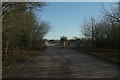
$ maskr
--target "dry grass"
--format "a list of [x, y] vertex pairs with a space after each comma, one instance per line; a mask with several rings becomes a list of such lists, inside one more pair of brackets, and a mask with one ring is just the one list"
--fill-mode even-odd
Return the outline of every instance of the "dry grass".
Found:
[[106, 59], [116, 63], [120, 63], [120, 50], [114, 49], [77, 49], [78, 51], [87, 53], [93, 55]]
[[6, 54], [4, 60], [2, 61], [2, 65], [3, 69], [8, 69], [12, 66], [18, 64], [20, 64], [28, 60], [32, 57], [42, 52], [39, 50], [25, 50], [15, 49], [11, 51], [10, 50], [8, 54]]

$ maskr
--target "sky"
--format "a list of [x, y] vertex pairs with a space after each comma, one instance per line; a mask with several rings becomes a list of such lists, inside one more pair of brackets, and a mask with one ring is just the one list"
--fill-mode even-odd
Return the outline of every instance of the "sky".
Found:
[[[81, 38], [84, 37], [82, 33], [82, 29], [81, 27], [83, 23], [85, 17], [86, 21], [87, 20], [91, 17], [89, 16], [94, 16], [95, 18], [99, 18], [101, 16], [102, 12], [101, 2], [47, 2], [48, 6], [44, 7], [42, 11], [43, 12], [36, 12], [38, 20], [39, 18], [46, 21], [50, 23], [51, 27], [51, 29], [48, 33], [44, 38], [49, 40], [52, 39], [60, 39], [61, 36], [65, 36], [69, 39], [74, 38], [72, 37], [76, 36]], [[105, 7], [107, 8], [111, 7], [111, 4], [113, 3], [106, 2], [108, 3], [104, 3]]]

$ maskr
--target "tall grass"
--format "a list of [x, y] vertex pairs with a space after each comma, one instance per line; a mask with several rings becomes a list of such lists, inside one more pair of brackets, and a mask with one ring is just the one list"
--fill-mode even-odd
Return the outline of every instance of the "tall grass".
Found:
[[2, 65], [3, 69], [8, 69], [12, 66], [16, 64], [19, 64], [24, 62], [28, 60], [35, 55], [40, 53], [40, 51], [38, 50], [22, 50], [17, 48], [9, 51], [8, 50], [8, 54], [6, 54], [5, 53], [4, 58], [2, 62]]
[[78, 49], [75, 49], [81, 52], [83, 52], [93, 55], [106, 59], [112, 61], [116, 63], [120, 63], [120, 50], [118, 49], [91, 49], [82, 48]]

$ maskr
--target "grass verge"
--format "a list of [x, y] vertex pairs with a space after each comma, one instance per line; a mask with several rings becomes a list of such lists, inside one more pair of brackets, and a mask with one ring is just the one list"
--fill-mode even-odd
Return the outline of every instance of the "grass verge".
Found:
[[31, 58], [36, 55], [41, 53], [43, 50], [23, 50], [19, 49], [15, 49], [10, 51], [9, 50], [8, 54], [4, 55], [4, 59], [2, 61], [2, 69], [4, 70], [9, 69], [14, 65], [23, 63]]
[[99, 57], [113, 62], [117, 64], [119, 64], [120, 62], [120, 50], [116, 50], [106, 49], [95, 49], [97, 50], [89, 49], [78, 49], [72, 48], [80, 52], [85, 53]]

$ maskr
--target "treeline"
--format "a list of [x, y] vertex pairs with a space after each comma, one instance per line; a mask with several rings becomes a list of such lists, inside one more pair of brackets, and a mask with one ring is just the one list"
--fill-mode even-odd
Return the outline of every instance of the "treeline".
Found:
[[[2, 47], [3, 61], [7, 59], [7, 61], [12, 60], [9, 58], [13, 58], [20, 55], [18, 55], [19, 54], [23, 55], [24, 54], [20, 52], [17, 54], [17, 52], [20, 50], [28, 50], [32, 49], [32, 41], [38, 40], [42, 40], [42, 39], [48, 31], [49, 31], [50, 27], [49, 23], [45, 21], [39, 21], [38, 22], [37, 17], [34, 12], [37, 11], [39, 11], [40, 12], [45, 5], [46, 7], [46, 3], [40, 2], [18, 2], [20, 3], [16, 2], [5, 2], [3, 3], [2, 4]], [[15, 54], [17, 55], [15, 56], [15, 55]]]
[[98, 19], [93, 18], [95, 17], [90, 17], [90, 19], [88, 20], [84, 20], [84, 25], [82, 26], [83, 30], [83, 33], [86, 39], [87, 39], [86, 44], [86, 46], [84, 47], [88, 48], [97, 49], [95, 48], [99, 49], [97, 48], [104, 49], [120, 49], [120, 8], [119, 10], [120, 6], [119, 8], [120, 5], [116, 4], [115, 5], [115, 6], [109, 10], [106, 10], [104, 7], [104, 5], [102, 5], [103, 11], [102, 17]]

